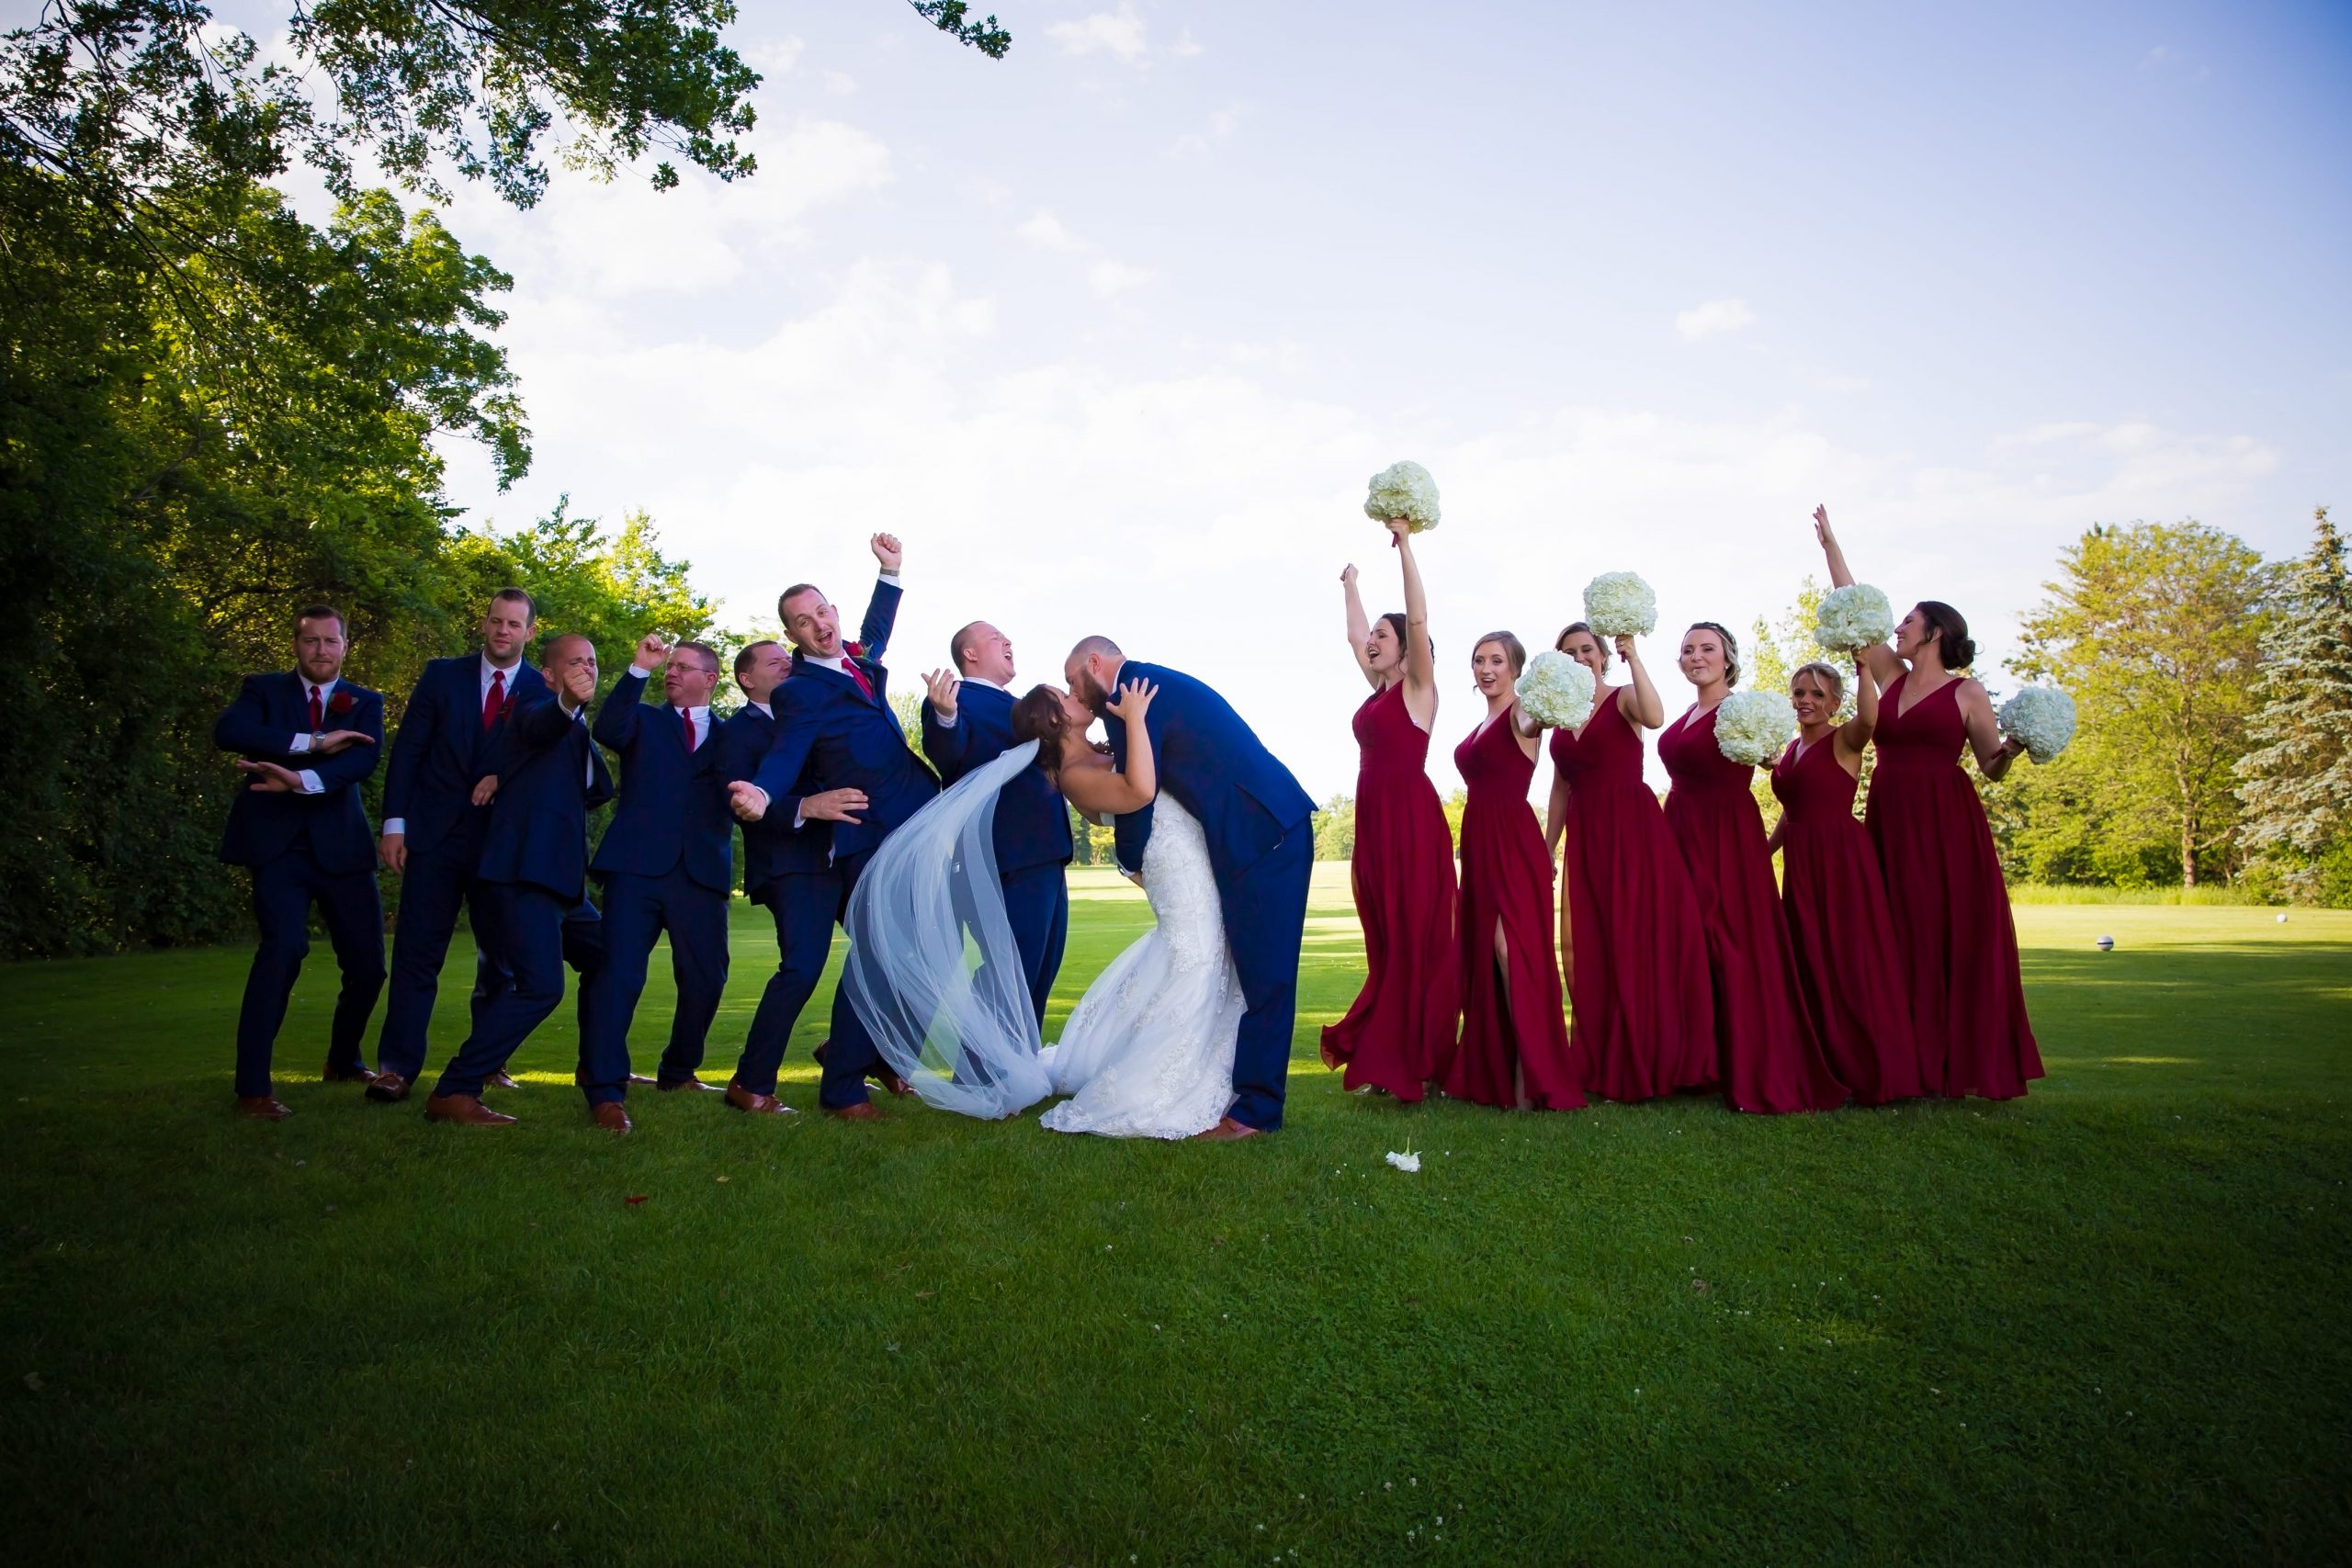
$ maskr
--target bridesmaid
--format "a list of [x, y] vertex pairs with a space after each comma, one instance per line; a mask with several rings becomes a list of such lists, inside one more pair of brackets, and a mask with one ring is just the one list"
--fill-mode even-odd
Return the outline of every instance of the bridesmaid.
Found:
[[1627, 685], [1607, 686], [1608, 653], [1585, 622], [1564, 629], [1555, 647], [1590, 670], [1598, 694], [1593, 712], [1580, 729], [1555, 731], [1549, 745], [1555, 770], [1546, 818], [1547, 849], [1563, 850], [1561, 940], [1571, 1002], [1571, 1041], [1587, 1094], [1626, 1102], [1714, 1087], [1717, 1076], [1713, 1001], [1704, 953], [1687, 940], [1700, 925], [1689, 875], [1655, 794], [1643, 778], [1643, 730], [1663, 724], [1663, 705], [1630, 637], [1616, 637], [1614, 649], [1631, 674]]
[[1406, 610], [1367, 621], [1352, 564], [1342, 574], [1349, 637], [1357, 662], [1374, 691], [1352, 721], [1360, 752], [1351, 877], [1365, 947], [1368, 977], [1345, 1018], [1321, 1031], [1321, 1055], [1328, 1067], [1345, 1068], [1344, 1086], [1419, 1101], [1427, 1084], [1442, 1078], [1453, 1055], [1461, 989], [1454, 926], [1456, 883], [1452, 839], [1439, 798], [1426, 773], [1427, 751], [1438, 704], [1424, 592], [1407, 522], [1389, 524], [1401, 563]]
[[[1876, 848], [1894, 917], [1895, 943], [1917, 1046], [1923, 1091], [1954, 1097], [2016, 1098], [2044, 1073], [2022, 995], [2018, 953], [2006, 887], [1981, 800], [1959, 762], [1964, 744], [1989, 782], [2003, 777], [2021, 746], [2001, 737], [1990, 699], [1980, 682], [1958, 673], [1974, 662], [1964, 618], [1949, 604], [1927, 600], [1915, 605], [1897, 626], [1894, 645], [1863, 649], [1871, 671], [1884, 688], [1874, 741], [1878, 756], [1864, 821]], [[1823, 506], [1813, 517], [1834, 585], [1848, 586], [1854, 581]]]
[[1477, 640], [1471, 658], [1475, 682], [1487, 702], [1487, 716], [1453, 752], [1468, 796], [1462, 825], [1459, 946], [1464, 1002], [1462, 1038], [1442, 1088], [1445, 1094], [1487, 1105], [1558, 1110], [1583, 1106], [1577, 1068], [1570, 1056], [1554, 943], [1554, 881], [1550, 859], [1528, 796], [1540, 745], [1541, 727], [1517, 706], [1513, 684], [1527, 659], [1522, 644], [1510, 632], [1493, 632]]
[[1916, 1047], [1875, 850], [1852, 811], [1861, 759], [1879, 716], [1878, 690], [1862, 657], [1855, 660], [1857, 714], [1841, 726], [1836, 721], [1845, 688], [1841, 672], [1826, 662], [1807, 663], [1792, 676], [1791, 694], [1802, 728], [1772, 770], [1771, 787], [1785, 809], [1770, 840], [1783, 854], [1782, 897], [1800, 987], [1831, 1069], [1868, 1106], [1921, 1093]]
[[1849, 1098], [1825, 1061], [1797, 985], [1787, 928], [1774, 885], [1765, 830], [1752, 790], [1753, 767], [1724, 757], [1714, 736], [1715, 711], [1738, 679], [1736, 643], [1727, 630], [1715, 623], [1698, 623], [1686, 631], [1679, 660], [1699, 700], [1660, 737], [1659, 752], [1673, 783], [1664, 809], [1692, 879], [1713, 983], [1719, 1068], [1724, 1096], [1736, 1111], [1774, 1112], [1832, 1109]]

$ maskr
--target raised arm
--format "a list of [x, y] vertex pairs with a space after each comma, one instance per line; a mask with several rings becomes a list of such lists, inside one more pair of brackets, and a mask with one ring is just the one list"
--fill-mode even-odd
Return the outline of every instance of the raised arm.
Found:
[[1065, 796], [1085, 814], [1123, 816], [1141, 810], [1157, 797], [1155, 747], [1145, 717], [1158, 689], [1151, 682], [1137, 680], [1122, 684], [1120, 698], [1108, 708], [1126, 727], [1128, 741], [1123, 771], [1091, 767], [1066, 772], [1062, 781]]
[[[1817, 541], [1821, 546], [1833, 587], [1850, 587], [1856, 581], [1831, 526], [1825, 504], [1817, 505], [1813, 515]], [[1882, 685], [1889, 684], [1903, 672], [1905, 668], [1890, 646], [1879, 645], [1862, 651], [1871, 671]]]
[[895, 535], [876, 534], [868, 542], [880, 568], [860, 629], [861, 656], [877, 660], [884, 657], [894, 626], [901, 593], [899, 576], [902, 564], [902, 549]]
[[2023, 750], [2021, 742], [2001, 736], [1996, 712], [1981, 682], [1962, 677], [1956, 694], [1970, 747], [1984, 778], [1996, 783], [2005, 776], [2016, 756]]
[[1874, 731], [1878, 717], [1880, 696], [1878, 684], [1861, 650], [1856, 650], [1854, 657], [1856, 686], [1856, 715], [1837, 730], [1836, 740], [1840, 755], [1859, 760]]
[[1393, 520], [1389, 525], [1400, 559], [1408, 630], [1405, 656], [1406, 703], [1409, 713], [1426, 730], [1434, 720], [1436, 703], [1433, 658], [1428, 630], [1428, 611], [1424, 586], [1413, 549], [1410, 526], [1402, 520]]
[[1351, 563], [1344, 568], [1340, 579], [1343, 588], [1347, 632], [1351, 655], [1368, 683], [1377, 689], [1380, 682], [1370, 669], [1366, 651], [1370, 635], [1370, 622], [1363, 604], [1359, 588], [1357, 568]]
[[1621, 715], [1641, 728], [1655, 729], [1662, 728], [1665, 722], [1663, 703], [1640, 656], [1634, 637], [1621, 636], [1615, 639], [1615, 649], [1630, 671], [1630, 705], [1623, 697], [1619, 702]]

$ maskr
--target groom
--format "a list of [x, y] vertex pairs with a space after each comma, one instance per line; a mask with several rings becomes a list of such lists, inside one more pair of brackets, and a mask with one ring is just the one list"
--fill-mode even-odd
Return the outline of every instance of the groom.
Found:
[[[1312, 863], [1311, 801], [1287, 769], [1273, 757], [1226, 701], [1203, 682], [1164, 667], [1127, 660], [1111, 638], [1095, 635], [1080, 641], [1065, 663], [1069, 691], [1104, 720], [1115, 763], [1124, 771], [1127, 754], [1126, 726], [1107, 709], [1123, 681], [1148, 680], [1159, 688], [1148, 717], [1160, 790], [1172, 795], [1202, 826], [1246, 1010], [1238, 1031], [1233, 1070], [1234, 1103], [1219, 1124], [1198, 1136], [1227, 1141], [1280, 1128], [1295, 1011], [1297, 974]], [[1139, 874], [1153, 824], [1149, 805], [1116, 819], [1116, 854], [1123, 870]]]

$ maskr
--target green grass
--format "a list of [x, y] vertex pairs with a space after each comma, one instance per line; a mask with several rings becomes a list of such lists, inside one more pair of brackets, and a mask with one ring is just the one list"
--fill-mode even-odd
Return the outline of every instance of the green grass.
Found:
[[[510, 1133], [448, 1129], [313, 1082], [333, 967], [314, 955], [280, 1054], [293, 1120], [269, 1126], [229, 1113], [228, 1047], [245, 955], [227, 949], [0, 969], [6, 1259], [0, 1275], [0, 1503], [13, 1562], [857, 1563], [2330, 1561], [2352, 1549], [2351, 1176], [2352, 915], [2224, 908], [2022, 908], [2028, 988], [2051, 1073], [2028, 1100], [1747, 1120], [1704, 1100], [1535, 1117], [1351, 1099], [1312, 1061], [1314, 1032], [1351, 997], [1362, 964], [1341, 877], [1319, 878], [1287, 1131], [1239, 1146], [1100, 1142], [903, 1109], [880, 1127], [764, 1122], [644, 1092], [630, 1141], [593, 1134], [570, 1084], [570, 1010], [526, 1049]], [[1084, 878], [1057, 1012], [1143, 924], [1143, 905], [1098, 875]], [[756, 912], [738, 908], [735, 981], [713, 1055], [730, 1059], [773, 952]], [[813, 1107], [803, 1027], [785, 1096]], [[444, 998], [435, 1053], [453, 1043], [462, 995]], [[1418, 1177], [1382, 1165], [1408, 1142], [1425, 1156]], [[660, 965], [646, 1016], [667, 1024]]]

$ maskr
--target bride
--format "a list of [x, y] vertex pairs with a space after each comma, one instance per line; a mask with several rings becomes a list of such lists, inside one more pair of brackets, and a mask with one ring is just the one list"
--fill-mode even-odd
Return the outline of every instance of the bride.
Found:
[[[1072, 1097], [1044, 1113], [1043, 1125], [1057, 1131], [1174, 1140], [1215, 1127], [1232, 1101], [1232, 1059], [1243, 1005], [1201, 827], [1171, 796], [1157, 796], [1155, 761], [1145, 717], [1156, 691], [1148, 682], [1127, 682], [1109, 710], [1125, 723], [1131, 749], [1124, 775], [1086, 735], [1093, 716], [1066, 692], [1041, 684], [1016, 703], [1012, 724], [1022, 743], [964, 779], [886, 840], [862, 877], [847, 919], [852, 944], [842, 980], [884, 1057], [933, 1106], [976, 1116], [1009, 1117], [1053, 1093]], [[1074, 807], [1090, 818], [1130, 813], [1158, 799], [1140, 879], [1158, 923], [1106, 968], [1071, 1012], [1057, 1044], [1043, 1047], [1001, 903], [990, 832], [997, 796], [1025, 767], [1042, 767]]]

